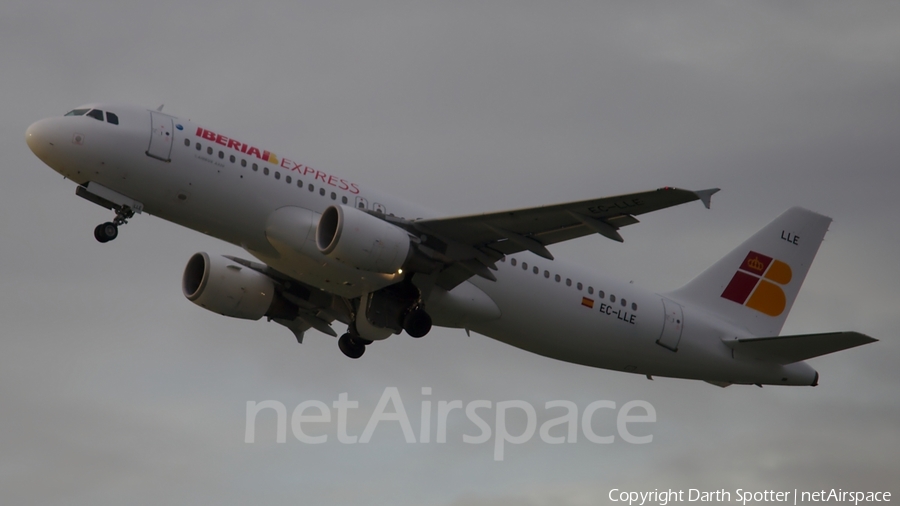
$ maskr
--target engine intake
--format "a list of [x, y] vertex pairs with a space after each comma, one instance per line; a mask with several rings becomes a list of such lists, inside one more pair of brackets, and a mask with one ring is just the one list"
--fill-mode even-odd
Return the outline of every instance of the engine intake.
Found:
[[235, 264], [222, 257], [210, 257], [205, 251], [193, 255], [187, 264], [183, 275], [182, 284], [183, 293], [188, 300], [208, 310], [227, 316], [251, 320], [257, 320], [265, 316], [281, 317], [285, 309], [284, 302], [276, 293], [274, 281], [263, 274], [249, 268]]
[[316, 243], [320, 253], [357, 269], [388, 274], [397, 272], [407, 260], [411, 253], [411, 241], [408, 233], [401, 228], [355, 208], [341, 205], [333, 205], [326, 209], [319, 220], [316, 232]]

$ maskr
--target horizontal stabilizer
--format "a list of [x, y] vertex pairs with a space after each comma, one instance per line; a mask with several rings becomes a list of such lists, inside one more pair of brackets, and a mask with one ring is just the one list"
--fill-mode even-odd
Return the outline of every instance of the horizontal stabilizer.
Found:
[[836, 332], [832, 333], [797, 335], [770, 337], [756, 337], [725, 340], [725, 344], [741, 355], [761, 360], [785, 364], [801, 361], [877, 341], [878, 340], [858, 332]]

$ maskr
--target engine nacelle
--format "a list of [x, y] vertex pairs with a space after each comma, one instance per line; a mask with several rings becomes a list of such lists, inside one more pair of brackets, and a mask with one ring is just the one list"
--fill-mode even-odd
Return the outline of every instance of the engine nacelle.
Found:
[[325, 210], [319, 221], [316, 232], [316, 243], [320, 252], [329, 257], [360, 270], [389, 274], [397, 272], [404, 264], [410, 255], [411, 245], [409, 234], [399, 227], [352, 207], [340, 205], [334, 205]]
[[222, 315], [251, 320], [258, 320], [267, 314], [275, 301], [275, 285], [272, 279], [252, 269], [236, 264], [221, 256], [210, 257], [205, 251], [193, 255], [187, 264], [183, 275], [182, 284], [183, 292], [187, 299], [204, 308]]

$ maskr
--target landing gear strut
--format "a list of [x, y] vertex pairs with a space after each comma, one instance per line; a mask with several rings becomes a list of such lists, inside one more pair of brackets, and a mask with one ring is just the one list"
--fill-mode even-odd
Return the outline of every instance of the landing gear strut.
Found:
[[115, 239], [118, 235], [118, 227], [128, 222], [126, 221], [133, 217], [135, 213], [130, 207], [122, 206], [117, 209], [116, 216], [112, 222], [108, 222], [98, 225], [94, 230], [94, 236], [96, 240], [102, 243], [105, 243]]
[[338, 345], [341, 351], [348, 357], [354, 359], [359, 359], [364, 353], [367, 345], [372, 342], [350, 333], [344, 333], [339, 339]]

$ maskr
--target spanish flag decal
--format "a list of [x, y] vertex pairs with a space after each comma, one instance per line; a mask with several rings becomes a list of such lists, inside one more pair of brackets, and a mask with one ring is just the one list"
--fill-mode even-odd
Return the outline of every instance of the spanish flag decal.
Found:
[[594, 304], [594, 300], [583, 296], [581, 304], [589, 308], [593, 308]]

